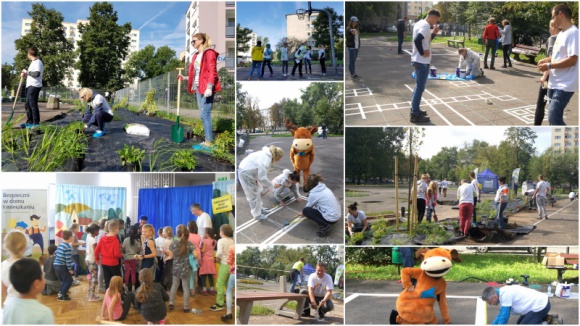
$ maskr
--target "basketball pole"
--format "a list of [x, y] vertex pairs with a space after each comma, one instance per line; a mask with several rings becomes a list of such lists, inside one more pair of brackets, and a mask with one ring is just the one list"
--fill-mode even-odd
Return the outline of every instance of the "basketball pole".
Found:
[[315, 9], [311, 8], [311, 3], [310, 1], [308, 2], [309, 6], [309, 19], [312, 12], [325, 12], [328, 18], [329, 24], [330, 40], [330, 44], [332, 59], [332, 65], [335, 73], [334, 76], [336, 80], [338, 77], [338, 72], [335, 54], [334, 41], [333, 32], [332, 15], [325, 9]]

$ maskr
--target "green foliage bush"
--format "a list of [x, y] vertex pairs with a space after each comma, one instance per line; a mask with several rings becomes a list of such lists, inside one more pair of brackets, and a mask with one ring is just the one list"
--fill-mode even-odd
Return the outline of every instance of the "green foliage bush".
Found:
[[215, 124], [215, 131], [219, 133], [221, 133], [225, 131], [233, 132], [235, 128], [235, 123], [234, 119], [226, 118], [218, 118]]
[[346, 264], [355, 264], [368, 265], [381, 266], [389, 264], [392, 261], [391, 254], [392, 247], [346, 247]]

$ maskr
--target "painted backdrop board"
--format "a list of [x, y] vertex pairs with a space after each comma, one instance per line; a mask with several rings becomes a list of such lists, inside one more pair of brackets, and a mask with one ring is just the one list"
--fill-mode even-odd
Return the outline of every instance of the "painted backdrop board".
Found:
[[32, 252], [32, 257], [37, 259], [43, 254], [47, 253], [49, 238], [48, 234], [47, 197], [47, 190], [27, 190], [17, 189], [19, 190], [4, 189], [2, 192], [2, 238], [8, 232], [14, 229], [20, 230], [24, 232], [29, 236], [33, 243]]

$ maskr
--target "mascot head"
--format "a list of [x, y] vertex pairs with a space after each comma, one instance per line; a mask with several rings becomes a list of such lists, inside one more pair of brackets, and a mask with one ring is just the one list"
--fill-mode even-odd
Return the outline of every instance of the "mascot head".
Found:
[[434, 278], [438, 278], [443, 276], [449, 271], [452, 266], [452, 261], [461, 262], [461, 260], [458, 253], [456, 249], [449, 250], [441, 248], [429, 249], [420, 248], [416, 253], [416, 257], [422, 261], [420, 268], [429, 276]]
[[286, 118], [285, 123], [286, 126], [291, 132], [294, 137], [294, 141], [293, 142], [292, 147], [296, 151], [302, 152], [311, 150], [313, 148], [312, 135], [318, 131], [317, 126], [312, 126], [308, 128], [303, 127], [299, 127], [295, 125], [291, 122], [289, 118]]

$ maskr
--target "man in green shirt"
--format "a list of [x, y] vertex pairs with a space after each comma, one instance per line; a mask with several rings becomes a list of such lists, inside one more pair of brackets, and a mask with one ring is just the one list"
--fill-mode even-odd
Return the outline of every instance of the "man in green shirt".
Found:
[[303, 280], [304, 278], [304, 273], [303, 269], [305, 264], [304, 263], [304, 259], [302, 256], [293, 266], [290, 272], [290, 280], [291, 284], [289, 292], [294, 294], [294, 290], [297, 283], [299, 283], [299, 278], [300, 276]]

